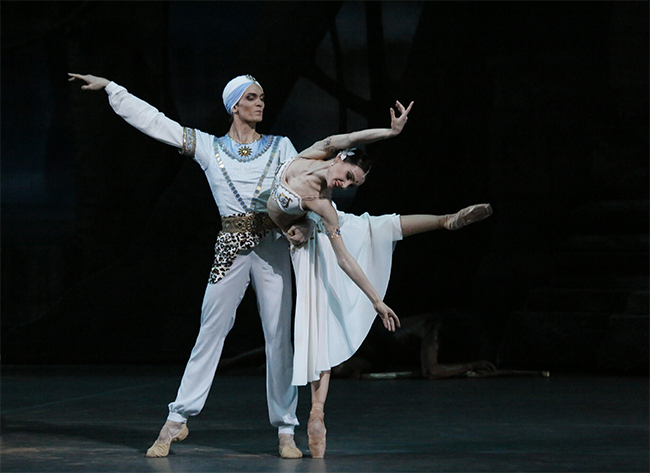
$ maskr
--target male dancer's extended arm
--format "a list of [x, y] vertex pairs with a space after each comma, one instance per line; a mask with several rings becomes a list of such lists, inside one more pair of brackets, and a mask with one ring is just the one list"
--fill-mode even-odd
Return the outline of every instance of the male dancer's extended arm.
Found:
[[128, 123], [140, 131], [157, 140], [169, 145], [179, 148], [183, 148], [183, 127], [160, 112], [154, 107], [131, 94], [123, 87], [102, 77], [69, 73], [70, 81], [77, 79], [85, 81], [86, 85], [82, 86], [82, 90], [100, 90], [105, 89], [109, 97], [109, 102], [114, 111]]

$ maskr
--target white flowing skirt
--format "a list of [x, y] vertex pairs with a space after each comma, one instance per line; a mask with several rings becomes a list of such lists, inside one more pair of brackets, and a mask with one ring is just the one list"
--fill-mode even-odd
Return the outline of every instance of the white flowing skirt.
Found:
[[[294, 341], [293, 385], [304, 385], [320, 378], [320, 373], [349, 359], [359, 347], [367, 335], [377, 314], [368, 298], [338, 265], [336, 257], [324, 228], [318, 216], [310, 212], [308, 216], [318, 222], [308, 243], [300, 248], [293, 249], [291, 253], [296, 279], [296, 299]], [[339, 226], [345, 246], [358, 263], [379, 295], [383, 298], [389, 282], [393, 252], [396, 242], [402, 239], [400, 220], [398, 215], [371, 216], [366, 213], [360, 216], [339, 212]]]

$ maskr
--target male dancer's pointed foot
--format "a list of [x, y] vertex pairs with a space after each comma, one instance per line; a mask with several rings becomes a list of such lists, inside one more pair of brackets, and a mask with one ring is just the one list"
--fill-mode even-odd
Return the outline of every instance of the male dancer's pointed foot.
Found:
[[493, 211], [490, 204], [477, 204], [463, 209], [454, 214], [442, 216], [442, 226], [449, 230], [457, 230], [471, 224], [482, 220], [492, 215]]
[[281, 457], [287, 459], [295, 459], [302, 458], [303, 454], [295, 445], [294, 436], [290, 434], [279, 434], [279, 452]]
[[185, 440], [189, 433], [186, 423], [175, 422], [167, 420], [160, 432], [159, 436], [151, 447], [147, 450], [146, 457], [155, 458], [166, 457], [169, 453], [170, 447], [172, 442]]
[[323, 403], [313, 402], [307, 429], [309, 440], [309, 446], [312, 458], [324, 458], [326, 447], [326, 430], [324, 422], [324, 407]]

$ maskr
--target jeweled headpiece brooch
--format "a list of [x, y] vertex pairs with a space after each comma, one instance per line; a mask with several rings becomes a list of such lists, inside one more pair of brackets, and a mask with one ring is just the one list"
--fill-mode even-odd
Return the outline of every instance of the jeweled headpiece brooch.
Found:
[[355, 152], [356, 148], [348, 148], [339, 152], [338, 156], [342, 159], [340, 160], [344, 160], [349, 156], [351, 156], [355, 154]]

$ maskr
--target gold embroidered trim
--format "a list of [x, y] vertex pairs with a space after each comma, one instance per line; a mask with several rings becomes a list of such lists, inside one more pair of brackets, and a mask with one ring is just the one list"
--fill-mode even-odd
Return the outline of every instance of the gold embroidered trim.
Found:
[[196, 133], [195, 129], [183, 127], [183, 138], [182, 149], [180, 150], [181, 154], [190, 157], [194, 157], [196, 148]]
[[244, 214], [238, 214], [234, 216], [221, 217], [222, 227], [222, 232], [235, 233], [248, 232], [257, 233], [261, 233], [277, 227], [277, 226], [266, 213], [249, 212]]

